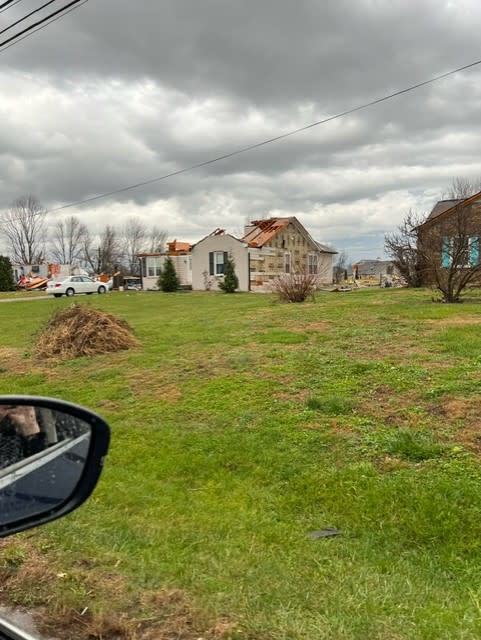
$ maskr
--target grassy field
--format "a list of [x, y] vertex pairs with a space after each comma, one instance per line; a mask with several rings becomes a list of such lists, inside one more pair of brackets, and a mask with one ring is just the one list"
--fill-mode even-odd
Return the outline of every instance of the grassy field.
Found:
[[[50, 605], [39, 610], [45, 626], [61, 634], [63, 625], [73, 624], [65, 638], [221, 638], [270, 640], [357, 639], [478, 639], [481, 635], [481, 431], [479, 425], [479, 387], [481, 380], [481, 299], [451, 306], [433, 303], [428, 291], [367, 290], [344, 293], [324, 293], [304, 305], [279, 304], [269, 295], [196, 293], [125, 293], [76, 300], [127, 319], [142, 344], [132, 351], [59, 363], [38, 362], [31, 355], [36, 336], [55, 309], [72, 304], [65, 299], [0, 304], [0, 381], [2, 393], [31, 393], [56, 396], [88, 406], [112, 423], [112, 446], [99, 487], [84, 508], [62, 520], [2, 543], [0, 555], [1, 598], [22, 606]], [[333, 538], [310, 538], [310, 532], [333, 526], [343, 533]]]

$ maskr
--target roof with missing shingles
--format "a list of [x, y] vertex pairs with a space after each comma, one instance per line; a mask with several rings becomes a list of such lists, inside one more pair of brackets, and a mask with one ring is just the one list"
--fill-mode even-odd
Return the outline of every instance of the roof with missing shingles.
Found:
[[248, 246], [252, 248], [260, 248], [264, 246], [269, 242], [280, 232], [285, 229], [291, 222], [315, 246], [322, 252], [326, 253], [337, 254], [336, 250], [330, 246], [316, 241], [312, 237], [301, 223], [295, 217], [276, 217], [252, 221], [248, 226], [246, 232], [241, 241], [248, 243]]
[[431, 220], [435, 218], [439, 215], [452, 208], [458, 204], [465, 201], [464, 197], [463, 199], [451, 199], [438, 201], [432, 210], [427, 219], [427, 220]]
[[250, 247], [261, 247], [274, 238], [282, 229], [286, 228], [289, 224], [296, 219], [292, 217], [288, 217], [286, 218], [274, 218], [252, 221], [249, 226], [249, 230], [245, 234], [242, 239], [243, 241], [248, 243]]

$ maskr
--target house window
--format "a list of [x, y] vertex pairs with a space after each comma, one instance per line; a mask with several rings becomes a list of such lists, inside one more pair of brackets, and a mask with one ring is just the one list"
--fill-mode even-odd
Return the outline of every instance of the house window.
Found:
[[146, 258], [147, 275], [150, 277], [159, 277], [161, 272], [161, 260], [160, 256], [151, 256]]
[[225, 266], [227, 262], [228, 258], [228, 253], [221, 251], [216, 251], [214, 252], [209, 252], [209, 274], [217, 276], [225, 274]]
[[462, 268], [462, 267], [469, 268], [479, 264], [479, 237], [457, 236], [459, 237], [445, 237], [442, 242], [441, 257], [441, 263], [442, 267], [448, 268], [452, 266]]
[[284, 267], [285, 273], [290, 273], [291, 271], [291, 254], [289, 253], [285, 253], [284, 256]]
[[318, 255], [316, 254], [308, 254], [308, 274], [317, 274], [318, 272]]

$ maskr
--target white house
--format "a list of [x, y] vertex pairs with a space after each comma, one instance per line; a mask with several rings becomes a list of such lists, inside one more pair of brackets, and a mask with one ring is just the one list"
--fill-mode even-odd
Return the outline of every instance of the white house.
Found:
[[235, 265], [235, 272], [239, 281], [238, 291], [250, 291], [248, 244], [218, 229], [192, 246], [192, 290], [219, 290], [218, 283], [223, 280], [227, 258], [233, 259]]
[[141, 253], [136, 255], [140, 260], [142, 288], [144, 290], [154, 290], [158, 289], [158, 280], [164, 263], [168, 256], [171, 258], [174, 264], [179, 282], [181, 287], [190, 287], [192, 283], [192, 271], [191, 248], [190, 244], [175, 240], [167, 244], [167, 252]]

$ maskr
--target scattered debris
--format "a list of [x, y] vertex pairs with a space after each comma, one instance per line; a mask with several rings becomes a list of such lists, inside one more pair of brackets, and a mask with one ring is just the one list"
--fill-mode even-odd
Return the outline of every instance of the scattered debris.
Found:
[[132, 330], [126, 321], [117, 318], [111, 314], [76, 304], [64, 310], [56, 312], [47, 324], [40, 337], [34, 350], [36, 357], [45, 358], [70, 359], [77, 357], [121, 351], [137, 345], [138, 341], [134, 335]]
[[343, 533], [334, 527], [326, 527], [326, 529], [313, 531], [309, 533], [309, 538], [314, 539], [322, 538], [341, 535]]

